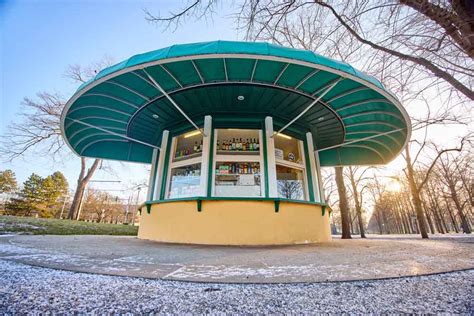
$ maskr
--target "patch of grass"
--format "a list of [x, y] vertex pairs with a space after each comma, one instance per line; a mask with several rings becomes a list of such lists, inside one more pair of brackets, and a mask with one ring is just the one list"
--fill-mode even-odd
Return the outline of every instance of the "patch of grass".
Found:
[[64, 220], [26, 217], [6, 216], [0, 216], [0, 234], [5, 234], [14, 233], [18, 234], [49, 235], [129, 235], [136, 236], [138, 231], [138, 226], [125, 225], [121, 224], [114, 224], [94, 223], [71, 220]]

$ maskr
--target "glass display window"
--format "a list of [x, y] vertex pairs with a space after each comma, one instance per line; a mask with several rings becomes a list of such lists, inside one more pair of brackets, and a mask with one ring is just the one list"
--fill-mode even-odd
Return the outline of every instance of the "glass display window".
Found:
[[192, 131], [172, 138], [170, 153], [170, 162], [168, 171], [167, 184], [165, 195], [165, 199], [176, 198], [194, 197], [202, 195], [201, 178], [202, 153], [204, 149], [203, 146], [203, 139], [202, 134], [198, 131]]
[[274, 136], [276, 169], [277, 177], [277, 184], [278, 196], [281, 198], [296, 200], [308, 200], [306, 177], [306, 169], [304, 155], [304, 146], [302, 141], [290, 136], [283, 134], [277, 134]]
[[306, 192], [305, 177], [304, 170], [289, 167], [280, 165], [277, 164], [276, 168], [277, 178], [277, 182], [278, 196], [281, 198], [297, 200], [306, 200]]
[[169, 184], [167, 198], [180, 198], [198, 196], [200, 195], [200, 181], [201, 163], [171, 168]]
[[215, 196], [228, 197], [258, 197], [262, 195], [260, 163], [259, 162], [216, 162], [215, 179]]
[[218, 129], [217, 132], [216, 153], [219, 155], [260, 155], [260, 143], [259, 130], [245, 129]]
[[260, 130], [244, 129], [215, 129], [215, 143], [213, 177], [212, 190], [213, 196], [222, 197], [262, 197], [264, 192], [263, 185], [263, 177], [261, 167], [263, 164], [263, 158], [261, 144], [262, 133]]
[[274, 136], [275, 154], [275, 158], [278, 160], [282, 160], [292, 162], [298, 164], [303, 164], [303, 150], [302, 141], [290, 136], [283, 134], [277, 134]]
[[198, 157], [202, 156], [203, 144], [203, 137], [201, 133], [197, 131], [192, 131], [188, 133], [175, 137], [175, 141], [173, 153], [173, 161], [180, 161], [184, 160]]

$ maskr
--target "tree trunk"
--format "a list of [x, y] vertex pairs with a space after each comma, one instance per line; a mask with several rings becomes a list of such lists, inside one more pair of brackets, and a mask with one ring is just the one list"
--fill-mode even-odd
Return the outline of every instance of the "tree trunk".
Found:
[[390, 230], [387, 218], [387, 210], [386, 208], [382, 208], [382, 227], [384, 231], [386, 234], [390, 234], [391, 233]]
[[433, 215], [436, 225], [437, 229], [439, 233], [444, 234], [445, 232], [445, 231], [438, 213], [437, 212], [435, 208], [434, 207], [431, 211]]
[[77, 184], [77, 185], [72, 203], [67, 216], [68, 219], [74, 219], [79, 209], [82, 200], [84, 195], [84, 193], [87, 183], [78, 179]]
[[95, 159], [91, 167], [86, 171], [86, 158], [81, 156], [81, 170], [77, 181], [77, 185], [73, 200], [70, 208], [68, 214], [68, 219], [74, 219], [80, 207], [81, 202], [87, 185], [97, 168], [101, 160], [99, 159]]
[[418, 222], [418, 225], [421, 236], [425, 239], [429, 238], [428, 236], [425, 217], [422, 206], [422, 202], [420, 197], [420, 193], [416, 183], [413, 167], [408, 146], [405, 149], [407, 169], [407, 174], [408, 182], [410, 190], [412, 197], [413, 204], [416, 214]]
[[347, 197], [346, 190], [343, 177], [343, 167], [335, 167], [335, 178], [339, 196], [339, 206], [341, 215], [342, 235], [342, 239], [351, 239], [350, 224], [349, 211]]
[[463, 208], [460, 202], [457, 194], [455, 188], [450, 186], [451, 193], [452, 199], [458, 211], [458, 214], [460, 218], [461, 222], [461, 226], [463, 230], [464, 233], [469, 234], [472, 232], [468, 221], [463, 211]]
[[422, 205], [424, 210], [425, 216], [427, 220], [428, 224], [428, 226], [430, 229], [431, 234], [435, 234], [436, 232], [434, 228], [434, 227], [431, 215], [429, 209], [426, 205], [426, 204], [422, 199]]
[[429, 238], [428, 235], [426, 222], [425, 218], [425, 214], [424, 214], [421, 200], [419, 196], [416, 191], [413, 197], [413, 201], [417, 218], [418, 225], [419, 231], [422, 237], [422, 238], [426, 239]]
[[352, 188], [354, 199], [355, 205], [355, 209], [357, 217], [358, 222], [359, 232], [361, 236], [361, 238], [366, 238], [364, 226], [362, 216], [362, 207], [360, 202], [359, 193], [357, 190], [357, 187], [353, 171], [351, 167], [349, 167], [350, 171], [350, 180]]
[[434, 208], [433, 212], [436, 218], [439, 223], [440, 228], [441, 226], [441, 231], [439, 232], [443, 233], [441, 234], [448, 233], [448, 229], [443, 215], [441, 212], [440, 204], [439, 203], [438, 199], [435, 194], [434, 192], [432, 195], [432, 196], [434, 207]]
[[380, 214], [379, 209], [376, 205], [375, 208], [374, 214], [378, 229], [379, 230], [379, 234], [382, 235], [383, 233], [382, 227], [381, 218]]
[[449, 204], [449, 202], [447, 198], [445, 196], [444, 200], [445, 200], [446, 207], [452, 223], [453, 228], [457, 234], [459, 231], [455, 217]]
[[439, 212], [439, 205], [433, 188], [432, 185], [428, 184], [427, 187], [426, 192], [429, 202], [431, 214], [433, 215], [436, 226], [439, 233], [444, 234], [446, 230], [441, 220]]

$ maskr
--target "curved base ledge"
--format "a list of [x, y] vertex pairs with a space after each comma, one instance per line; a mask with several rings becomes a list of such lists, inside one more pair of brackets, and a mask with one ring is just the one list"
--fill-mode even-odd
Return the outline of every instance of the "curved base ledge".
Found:
[[243, 245], [247, 246], [303, 244], [325, 242], [331, 241], [329, 218], [329, 212], [323, 212], [323, 205], [312, 203], [302, 203], [274, 200], [205, 200], [196, 199], [190, 200], [151, 203], [142, 209], [138, 238], [162, 242], [175, 243], [217, 245]]

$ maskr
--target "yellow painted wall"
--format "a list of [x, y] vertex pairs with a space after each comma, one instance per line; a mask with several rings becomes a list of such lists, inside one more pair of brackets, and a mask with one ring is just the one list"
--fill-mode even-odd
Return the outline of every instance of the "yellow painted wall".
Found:
[[198, 244], [229, 245], [268, 245], [313, 243], [331, 241], [331, 237], [328, 211], [322, 217], [321, 206], [287, 202], [281, 202], [279, 212], [275, 212], [273, 201], [202, 201], [202, 212], [197, 212], [197, 201], [184, 201], [156, 204], [152, 205], [150, 215], [143, 206], [138, 238], [164, 242]]

